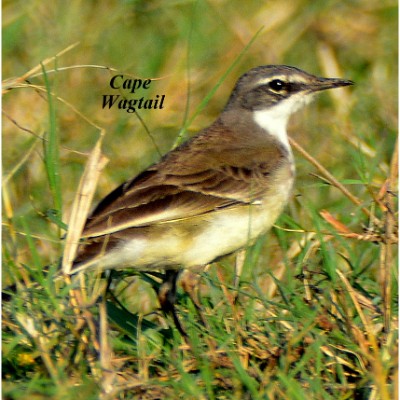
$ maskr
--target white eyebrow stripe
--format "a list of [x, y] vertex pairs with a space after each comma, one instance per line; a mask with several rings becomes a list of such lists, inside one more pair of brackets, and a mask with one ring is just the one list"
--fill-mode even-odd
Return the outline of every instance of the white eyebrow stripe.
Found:
[[276, 75], [261, 79], [258, 82], [257, 80], [257, 85], [260, 85], [268, 83], [274, 80], [279, 80], [279, 79], [283, 81], [287, 81], [287, 76], [283, 75]]
[[294, 76], [280, 75], [274, 75], [267, 78], [264, 78], [259, 80], [256, 85], [261, 85], [269, 83], [274, 80], [281, 80], [285, 82], [298, 83], [307, 83], [306, 79], [299, 75]]

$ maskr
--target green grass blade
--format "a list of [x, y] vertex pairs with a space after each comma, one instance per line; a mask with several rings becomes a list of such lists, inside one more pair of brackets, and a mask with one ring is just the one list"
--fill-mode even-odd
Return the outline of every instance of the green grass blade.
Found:
[[229, 74], [233, 69], [239, 62], [243, 56], [251, 46], [254, 42], [261, 32], [263, 28], [260, 28], [248, 43], [239, 54], [232, 64], [228, 68], [217, 83], [209, 92], [204, 98], [198, 106], [190, 119], [186, 121], [181, 129], [175, 142], [174, 147], [178, 146], [183, 140], [185, 136], [187, 128], [191, 125], [194, 120], [202, 111], [206, 106], [217, 90], [221, 85]]
[[52, 197], [54, 208], [61, 218], [62, 212], [62, 202], [61, 179], [60, 172], [59, 137], [56, 120], [56, 109], [51, 89], [51, 85], [43, 65], [42, 63], [42, 69], [47, 95], [49, 111], [49, 130], [43, 143], [44, 147], [44, 159], [48, 181]]

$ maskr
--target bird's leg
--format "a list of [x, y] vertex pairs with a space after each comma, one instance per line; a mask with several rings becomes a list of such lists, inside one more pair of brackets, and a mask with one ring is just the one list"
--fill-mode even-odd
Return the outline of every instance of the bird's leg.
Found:
[[187, 334], [184, 330], [178, 318], [175, 307], [177, 279], [178, 279], [180, 271], [178, 270], [166, 270], [164, 278], [162, 283], [159, 289], [158, 297], [161, 307], [165, 314], [168, 314], [172, 316], [174, 323], [176, 327], [183, 337], [187, 338]]
[[[193, 272], [190, 270], [184, 270], [184, 271], [181, 277], [181, 285], [184, 291], [184, 292], [188, 294], [193, 304], [203, 326], [207, 328], [207, 322], [203, 314], [203, 309], [200, 301], [199, 290], [200, 281], [201, 277], [199, 272]], [[204, 269], [204, 267], [201, 268]]]

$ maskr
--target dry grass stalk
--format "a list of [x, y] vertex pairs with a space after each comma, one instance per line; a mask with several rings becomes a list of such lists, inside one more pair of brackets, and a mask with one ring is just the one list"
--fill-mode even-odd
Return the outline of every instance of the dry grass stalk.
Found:
[[101, 153], [101, 144], [106, 131], [102, 130], [99, 138], [89, 157], [83, 174], [78, 187], [77, 194], [73, 203], [65, 245], [62, 262], [62, 270], [64, 274], [69, 274], [71, 269], [72, 263], [76, 255], [76, 252], [86, 219], [90, 209], [97, 184], [101, 172], [109, 160]]

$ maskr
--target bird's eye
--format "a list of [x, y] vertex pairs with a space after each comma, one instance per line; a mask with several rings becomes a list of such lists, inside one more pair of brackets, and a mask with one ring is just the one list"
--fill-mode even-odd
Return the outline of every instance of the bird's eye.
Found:
[[278, 92], [285, 90], [287, 85], [286, 84], [285, 82], [279, 79], [274, 79], [276, 80], [272, 80], [269, 84], [269, 86], [273, 91]]

